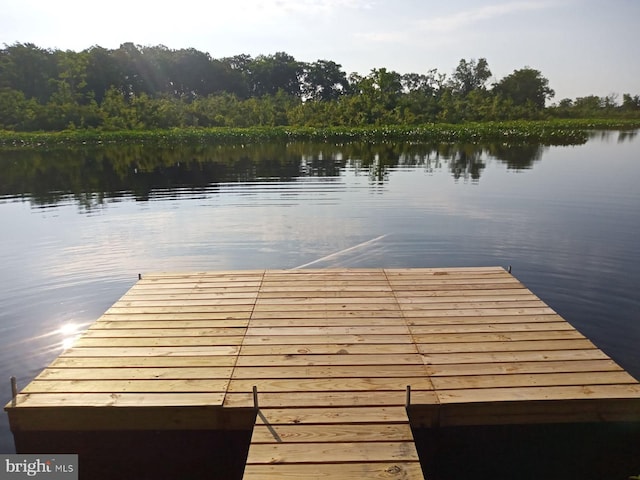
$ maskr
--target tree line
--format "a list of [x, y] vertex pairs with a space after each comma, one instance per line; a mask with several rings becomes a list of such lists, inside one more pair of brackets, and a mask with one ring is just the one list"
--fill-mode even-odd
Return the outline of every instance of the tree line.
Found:
[[186, 127], [314, 126], [415, 125], [436, 122], [454, 123], [495, 120], [599, 117], [640, 118], [640, 96], [625, 93], [620, 103], [614, 94], [603, 98], [596, 96], [562, 100], [548, 107], [544, 106], [554, 95], [548, 80], [535, 68], [523, 67], [488, 86], [492, 74], [486, 59], [462, 59], [450, 75], [432, 69], [426, 72], [401, 74], [385, 68], [372, 69], [368, 75], [347, 74], [338, 63], [328, 60], [301, 62], [284, 52], [254, 57], [244, 54], [218, 59], [195, 49], [170, 49], [164, 46], [141, 46], [126, 42], [115, 50], [95, 46], [80, 52], [45, 49], [29, 43], [17, 43], [0, 50], [0, 129], [16, 131], [58, 131], [67, 129], [88, 128], [108, 130]]

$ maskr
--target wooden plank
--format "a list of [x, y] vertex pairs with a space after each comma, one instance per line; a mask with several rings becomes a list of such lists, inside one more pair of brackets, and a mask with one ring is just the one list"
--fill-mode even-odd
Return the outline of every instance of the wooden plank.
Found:
[[177, 379], [167, 380], [161, 379], [143, 380], [65, 380], [53, 381], [35, 379], [21, 391], [26, 394], [39, 393], [152, 393], [173, 392], [177, 393], [192, 392], [225, 392], [228, 384], [228, 379]]
[[247, 312], [253, 311], [253, 304], [243, 305], [215, 305], [211, 306], [207, 305], [178, 306], [134, 307], [121, 307], [115, 304], [105, 314], [125, 314], [129, 315], [142, 314], [161, 314], [166, 313], [170, 314], [181, 313], [210, 313], [214, 314], [223, 312], [229, 314]]
[[469, 285], [482, 286], [486, 289], [488, 285], [498, 285], [498, 288], [505, 288], [505, 285], [518, 285], [518, 288], [525, 288], [522, 284], [510, 276], [500, 275], [484, 275], [482, 276], [460, 276], [456, 277], [452, 276], [448, 278], [444, 277], [435, 277], [432, 279], [427, 279], [420, 277], [408, 278], [410, 277], [395, 279], [389, 278], [389, 283], [395, 291], [409, 290], [416, 289], [416, 287], [441, 286], [452, 286]]
[[466, 308], [448, 310], [444, 309], [435, 309], [431, 310], [427, 309], [416, 310], [408, 309], [403, 309], [403, 315], [406, 317], [430, 317], [428, 316], [440, 317], [444, 316], [449, 317], [465, 317], [474, 316], [479, 317], [505, 315], [511, 316], [522, 315], [534, 315], [555, 314], [555, 311], [548, 307], [523, 307], [521, 308], [474, 308], [464, 309]]
[[624, 371], [608, 371], [604, 372], [579, 372], [557, 373], [514, 374], [482, 375], [476, 375], [432, 377], [431, 381], [437, 390], [473, 389], [511, 387], [561, 386], [612, 385], [637, 384], [636, 380]]
[[360, 326], [376, 327], [379, 326], [405, 326], [406, 324], [401, 315], [391, 316], [392, 317], [351, 316], [347, 318], [343, 317], [334, 318], [322, 315], [309, 318], [253, 318], [251, 321], [251, 328], [276, 327], [311, 327]]
[[178, 357], [203, 356], [201, 357], [224, 355], [236, 355], [239, 351], [239, 347], [231, 345], [215, 346], [201, 345], [203, 346], [157, 347], [108, 347], [82, 348], [74, 347], [64, 351], [61, 357], [137, 357], [141, 356], [146, 357], [169, 357], [173, 356]]
[[336, 442], [334, 443], [306, 443], [300, 444], [288, 443], [252, 444], [247, 459], [247, 465], [266, 464], [294, 463], [298, 464], [303, 463], [365, 462], [414, 461], [419, 461], [414, 442], [390, 442], [350, 443]]
[[192, 307], [200, 307], [204, 306], [212, 308], [217, 307], [223, 307], [238, 306], [243, 308], [248, 305], [252, 305], [256, 302], [256, 298], [221, 298], [217, 299], [207, 298], [200, 299], [194, 298], [176, 299], [172, 300], [164, 298], [152, 299], [135, 299], [123, 298], [114, 305], [114, 308], [141, 308], [164, 307], [181, 307], [185, 308]]
[[261, 408], [256, 419], [256, 425], [296, 425], [341, 424], [339, 425], [370, 423], [407, 423], [407, 417], [406, 410], [404, 406], [355, 407], [309, 408]]
[[287, 301], [291, 299], [306, 299], [313, 298], [317, 300], [332, 299], [347, 299], [355, 298], [360, 299], [365, 298], [376, 299], [385, 296], [393, 295], [391, 288], [379, 286], [380, 287], [352, 287], [348, 291], [346, 287], [339, 288], [323, 287], [306, 287], [306, 291], [301, 289], [305, 287], [276, 289], [275, 291], [268, 291], [261, 289], [258, 298], [261, 302], [278, 300], [283, 301]]
[[291, 335], [251, 336], [247, 335], [244, 339], [243, 345], [276, 345], [281, 344], [298, 345], [302, 347], [312, 344], [333, 344], [337, 343], [356, 344], [411, 344], [412, 340], [410, 335], [329, 335], [319, 336]]
[[236, 329], [245, 329], [249, 323], [249, 319], [243, 320], [211, 320], [207, 319], [201, 320], [155, 320], [148, 320], [114, 321], [100, 320], [95, 322], [90, 326], [88, 331], [101, 330], [135, 329], [135, 330], [156, 329], [215, 329], [222, 333], [231, 331], [232, 332]]
[[219, 320], [223, 326], [225, 321], [240, 320], [248, 321], [251, 316], [251, 310], [244, 312], [230, 312], [182, 313], [167, 312], [163, 313], [138, 313], [134, 314], [128, 313], [123, 314], [106, 312], [100, 319], [102, 321], [108, 321], [112, 322], [121, 321], [125, 322], [138, 321], [213, 321]]
[[246, 270], [226, 270], [204, 271], [191, 271], [179, 272], [175, 271], [169, 272], [147, 272], [142, 275], [142, 280], [152, 280], [168, 278], [178, 278], [193, 277], [199, 279], [215, 278], [222, 277], [226, 278], [231, 277], [256, 276], [260, 276], [264, 275], [265, 271], [264, 269], [250, 269]]
[[254, 282], [259, 283], [263, 276], [258, 272], [253, 274], [249, 274], [239, 271], [217, 274], [202, 274], [198, 273], [181, 275], [168, 275], [164, 276], [152, 275], [143, 275], [138, 284], [143, 285], [153, 284], [152, 285], [167, 283], [172, 284], [185, 283], [198, 285], [203, 284], [207, 284], [223, 282], [235, 282], [239, 283]]
[[243, 480], [262, 480], [285, 479], [315, 480], [326, 479], [382, 479], [423, 480], [422, 470], [419, 461], [405, 462], [392, 461], [392, 462], [360, 463], [355, 462], [347, 463], [313, 464], [281, 464], [273, 465], [263, 464], [245, 466]]
[[239, 279], [235, 280], [230, 278], [211, 279], [210, 281], [200, 281], [188, 278], [183, 279], [145, 280], [141, 280], [140, 284], [136, 285], [136, 289], [150, 288], [157, 289], [168, 288], [173, 289], [178, 288], [191, 289], [195, 290], [199, 288], [208, 288], [206, 289], [216, 288], [220, 289], [227, 288], [259, 289], [261, 283], [259, 279], [253, 278]]
[[308, 268], [300, 269], [302, 268], [292, 269], [269, 269], [264, 272], [269, 276], [283, 275], [289, 275], [294, 276], [310, 274], [319, 275], [336, 275], [343, 274], [341, 275], [374, 274], [384, 274], [384, 269], [380, 268], [367, 268], [345, 267], [340, 267], [336, 268]]
[[263, 283], [284, 282], [296, 282], [302, 279], [306, 282], [312, 282], [316, 281], [331, 282], [343, 280], [354, 281], [386, 281], [386, 275], [380, 270], [369, 269], [358, 271], [334, 270], [328, 269], [324, 271], [290, 270], [279, 272], [266, 272], [263, 279]]
[[317, 379], [362, 378], [417, 377], [421, 378], [426, 376], [426, 367], [422, 364], [406, 364], [400, 365], [396, 364], [378, 365], [349, 365], [341, 366], [329, 361], [328, 366], [295, 366], [291, 364], [280, 366], [263, 366], [245, 361], [242, 365], [236, 365], [233, 374], [233, 379], [296, 379], [313, 378]]
[[375, 294], [375, 295], [352, 297], [318, 297], [314, 295], [309, 295], [302, 297], [292, 297], [266, 298], [260, 295], [256, 301], [257, 306], [275, 305], [279, 306], [298, 305], [306, 307], [312, 305], [331, 305], [338, 304], [342, 305], [347, 304], [350, 306], [359, 304], [376, 305], [391, 304], [395, 305], [398, 301], [391, 293], [387, 295]]
[[498, 276], [511, 277], [507, 271], [500, 267], [495, 268], [473, 267], [465, 267], [461, 268], [451, 267], [443, 268], [408, 268], [403, 271], [399, 269], [386, 269], [385, 274], [389, 280], [398, 279], [424, 278], [459, 277], [467, 278], [484, 277], [494, 277]]
[[343, 282], [339, 285], [333, 282], [329, 283], [322, 282], [309, 285], [305, 282], [298, 281], [293, 285], [285, 285], [275, 286], [268, 283], [263, 283], [260, 289], [259, 294], [260, 298], [275, 298], [295, 296], [301, 296], [330, 294], [326, 296], [341, 295], [350, 296], [350, 294], [369, 294], [376, 295], [382, 293], [393, 293], [392, 289], [386, 281], [382, 280], [372, 284], [368, 282], [354, 285], [348, 282]]
[[557, 373], [590, 372], [621, 371], [623, 369], [612, 360], [608, 359], [602, 359], [600, 360], [581, 360], [559, 361], [536, 361], [522, 362], [518, 361], [498, 363], [471, 363], [430, 365], [426, 366], [427, 374], [431, 377], [470, 375], [483, 375], [529, 373]]
[[221, 406], [225, 397], [224, 392], [210, 392], [202, 393], [192, 392], [188, 393], [176, 392], [166, 392], [156, 393], [152, 392], [140, 393], [119, 393], [109, 392], [107, 393], [50, 393], [28, 394], [20, 393], [16, 398], [16, 407], [27, 407], [31, 408], [48, 407], [60, 408], [61, 406], [68, 407], [165, 407], [174, 406], [178, 407], [201, 406]]
[[299, 354], [295, 355], [242, 355], [238, 357], [236, 365], [238, 370], [242, 368], [242, 372], [237, 375], [251, 375], [252, 370], [261, 371], [271, 368], [280, 367], [281, 371], [297, 372], [301, 370], [310, 371], [319, 369], [336, 373], [355, 366], [359, 369], [372, 366], [362, 371], [381, 372], [391, 372], [390, 368], [399, 369], [405, 372], [415, 371], [408, 367], [417, 366], [422, 373], [426, 371], [421, 357], [417, 355], [381, 354], [362, 354], [330, 355], [317, 354], [313, 355]]
[[373, 310], [349, 310], [345, 311], [335, 310], [327, 310], [309, 311], [305, 310], [281, 311], [254, 311], [251, 316], [252, 322], [256, 319], [294, 319], [301, 318], [305, 319], [326, 318], [331, 318], [335, 319], [340, 318], [348, 319], [355, 318], [389, 318], [394, 317], [402, 319], [403, 315], [399, 309], [395, 310]]
[[428, 295], [405, 292], [401, 295], [396, 296], [397, 302], [401, 305], [423, 305], [428, 306], [433, 304], [442, 305], [465, 303], [486, 303], [491, 302], [502, 303], [541, 302], [539, 298], [527, 290], [519, 291], [512, 289], [510, 290], [505, 290], [506, 294], [498, 294], [493, 291], [481, 295], [476, 292], [471, 292], [467, 291], [466, 294], [456, 295], [449, 291], [446, 295]]
[[[587, 347], [583, 349], [572, 349], [573, 345], [560, 344], [558, 350], [546, 350], [543, 348], [539, 350], [531, 349], [527, 343], [528, 351], [499, 351], [440, 353], [425, 353], [421, 356], [426, 365], [443, 365], [460, 364], [471, 365], [476, 364], [485, 365], [492, 362], [506, 362], [510, 363], [533, 362], [567, 361], [588, 360], [610, 360], [605, 354], [588, 341]], [[540, 344], [541, 347], [553, 348], [553, 344], [550, 345]], [[562, 349], [563, 345], [566, 349]]]
[[148, 284], [146, 285], [137, 285], [130, 290], [126, 295], [152, 295], [156, 296], [165, 294], [195, 294], [202, 293], [211, 294], [218, 293], [224, 295], [229, 295], [233, 297], [237, 294], [241, 295], [245, 293], [256, 296], [260, 287], [256, 285], [243, 286], [239, 284], [211, 285], [207, 286], [206, 284], [201, 285], [197, 284], [193, 285], [173, 284]]
[[242, 327], [236, 328], [232, 327], [214, 328], [200, 328], [196, 327], [190, 328], [131, 328], [131, 325], [121, 325], [128, 328], [110, 328], [100, 324], [95, 324], [83, 334], [83, 338], [165, 338], [188, 337], [211, 337], [240, 336], [244, 335], [246, 328]]
[[202, 367], [214, 368], [225, 367], [234, 367], [236, 360], [236, 355], [223, 355], [207, 356], [198, 355], [194, 356], [158, 356], [112, 357], [59, 357], [47, 368], [142, 368], [155, 368]]
[[636, 384], [608, 385], [566, 386], [539, 386], [504, 388], [471, 389], [461, 390], [438, 390], [438, 398], [441, 403], [505, 402], [510, 401], [521, 401], [522, 408], [526, 409], [527, 401], [540, 400], [560, 400], [622, 398], [640, 398], [640, 385]]
[[540, 350], [580, 350], [596, 348], [588, 339], [579, 339], [567, 340], [541, 340], [519, 341], [512, 340], [485, 342], [432, 343], [424, 344], [417, 344], [419, 351], [426, 355], [442, 353], [489, 352], [520, 352]]
[[472, 280], [466, 281], [450, 281], [446, 283], [437, 281], [427, 282], [409, 282], [405, 284], [399, 285], [391, 283], [391, 287], [395, 293], [399, 298], [411, 292], [429, 292], [466, 291], [507, 289], [526, 290], [526, 287], [517, 281], [513, 282], [508, 280], [496, 281], [491, 282], [487, 280], [481, 282]]
[[172, 301], [179, 300], [218, 300], [251, 299], [255, 300], [258, 296], [258, 290], [254, 289], [247, 291], [222, 291], [218, 289], [209, 289], [201, 288], [196, 291], [192, 289], [188, 290], [181, 289], [177, 289], [173, 292], [167, 289], [161, 291], [151, 290], [137, 291], [139, 290], [131, 290], [124, 295], [120, 300], [129, 301], [144, 301], [151, 300], [151, 301], [163, 299]]
[[418, 326], [455, 325], [476, 325], [480, 324], [487, 325], [507, 324], [512, 323], [521, 324], [542, 323], [567, 322], [558, 315], [554, 313], [553, 314], [533, 315], [523, 315], [473, 316], [474, 315], [466, 316], [412, 316], [406, 319], [408, 326]]
[[273, 345], [250, 345], [245, 341], [242, 346], [241, 355], [304, 355], [308, 354], [313, 355], [325, 355], [378, 354], [382, 355], [389, 354], [409, 354], [416, 353], [417, 350], [415, 345], [411, 343], [383, 344], [365, 344], [343, 343], [305, 344]]
[[493, 333], [539, 331], [576, 331], [573, 327], [566, 322], [539, 322], [535, 323], [513, 323], [491, 324], [482, 323], [455, 325], [431, 325], [411, 326], [410, 330], [413, 335], [427, 335], [451, 333]]
[[355, 376], [348, 378], [287, 378], [265, 379], [234, 379], [230, 381], [227, 391], [231, 393], [246, 392], [251, 392], [254, 384], [261, 393], [311, 392], [350, 391], [370, 392], [372, 394], [383, 391], [405, 391], [408, 384], [415, 390], [434, 390], [429, 377], [401, 377], [373, 378], [359, 377]]
[[251, 441], [252, 445], [264, 443], [315, 443], [358, 442], [413, 442], [413, 437], [408, 421], [404, 423], [388, 424], [384, 423], [372, 424], [350, 424], [346, 425], [340, 424], [316, 425], [255, 425]]
[[[261, 408], [306, 407], [361, 407], [384, 406], [404, 406], [406, 398], [405, 389], [401, 391], [381, 391], [373, 395], [368, 392], [293, 392], [281, 393], [259, 392], [259, 403]], [[249, 393], [227, 393], [223, 405], [228, 408], [247, 407], [253, 407], [253, 396]], [[438, 404], [438, 399], [433, 391], [412, 391], [412, 402], [419, 404]]]
[[552, 340], [562, 340], [585, 339], [580, 333], [572, 329], [570, 330], [548, 331], [516, 331], [510, 332], [506, 331], [493, 333], [445, 333], [437, 334], [413, 335], [415, 342], [423, 345], [437, 343], [473, 343], [482, 342], [486, 343], [497, 342], [511, 342], [537, 340], [551, 341]]
[[477, 301], [445, 302], [441, 301], [421, 302], [416, 301], [410, 302], [404, 302], [399, 300], [398, 303], [403, 312], [408, 311], [412, 311], [451, 310], [455, 311], [460, 310], [478, 310], [511, 309], [509, 310], [524, 308], [549, 308], [540, 300], [535, 300], [521, 301], [517, 300], [499, 301]]
[[[352, 312], [355, 311], [369, 311], [373, 310], [379, 312], [394, 311], [398, 311], [398, 307], [395, 302], [381, 303], [366, 302], [361, 304], [353, 304], [343, 299], [339, 299], [343, 301], [336, 303], [309, 304], [305, 305], [292, 304], [256, 304], [253, 312], [276, 312], [280, 313], [291, 312], [310, 312], [319, 311], [323, 312], [344, 311]], [[195, 308], [206, 308], [204, 307], [192, 307]], [[231, 307], [219, 307], [222, 308], [233, 308]]]
[[230, 379], [234, 368], [229, 367], [176, 367], [114, 368], [54, 368], [50, 366], [44, 370], [41, 374], [36, 377], [37, 380], [128, 380], [151, 379]]
[[429, 300], [441, 299], [442, 301], [446, 301], [451, 297], [458, 297], [460, 302], [469, 298], [478, 299], [473, 301], [478, 301], [496, 296], [507, 298], [507, 299], [523, 297], [540, 299], [523, 285], [518, 288], [494, 288], [480, 289], [482, 288], [467, 290], [463, 289], [457, 290], [453, 289], [439, 290], [424, 290], [419, 292], [408, 290], [393, 290], [394, 294], [400, 301], [413, 298]]
[[239, 346], [243, 340], [243, 336], [238, 335], [236, 336], [190, 337], [151, 337], [129, 338], [92, 338], [84, 336], [78, 339], [74, 343], [74, 347], [170, 347], [179, 348], [185, 346]]
[[254, 327], [252, 321], [252, 325], [246, 331], [246, 336], [272, 336], [285, 335], [308, 336], [355, 335], [409, 335], [409, 329], [406, 325], [386, 326], [348, 326], [312, 327], [308, 326], [298, 327], [289, 326], [279, 327]]
[[389, 283], [386, 279], [382, 277], [378, 279], [362, 279], [354, 278], [350, 279], [346, 278], [338, 279], [318, 279], [314, 280], [310, 278], [298, 279], [285, 278], [281, 279], [265, 279], [260, 287], [261, 291], [273, 292], [281, 289], [298, 288], [303, 280], [305, 286], [309, 287], [324, 286], [334, 288], [350, 287], [354, 288], [367, 287], [384, 287], [389, 288]]

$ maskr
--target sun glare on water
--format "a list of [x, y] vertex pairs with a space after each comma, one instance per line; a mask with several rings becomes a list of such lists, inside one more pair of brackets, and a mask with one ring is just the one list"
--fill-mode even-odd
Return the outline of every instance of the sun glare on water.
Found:
[[63, 337], [61, 344], [63, 350], [66, 350], [72, 347], [75, 341], [78, 337], [80, 333], [81, 326], [76, 323], [70, 322], [63, 325], [58, 329], [56, 333]]

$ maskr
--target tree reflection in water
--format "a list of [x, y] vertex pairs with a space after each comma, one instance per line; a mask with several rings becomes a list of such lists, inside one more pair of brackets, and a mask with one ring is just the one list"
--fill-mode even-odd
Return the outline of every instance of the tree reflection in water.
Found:
[[545, 147], [538, 144], [510, 145], [375, 143], [356, 142], [342, 145], [306, 143], [268, 143], [229, 146], [197, 145], [166, 148], [138, 145], [130, 145], [40, 150], [9, 150], [0, 152], [0, 197], [24, 197], [37, 206], [53, 205], [73, 198], [82, 209], [88, 211], [101, 205], [108, 199], [128, 196], [144, 202], [156, 192], [179, 194], [183, 191], [192, 193], [202, 189], [210, 189], [221, 183], [248, 182], [290, 181], [303, 177], [339, 177], [346, 167], [368, 175], [372, 184], [385, 184], [391, 170], [397, 168], [421, 168], [430, 173], [448, 169], [455, 180], [479, 182], [487, 160], [493, 158], [505, 163], [509, 169], [528, 169], [541, 159]]

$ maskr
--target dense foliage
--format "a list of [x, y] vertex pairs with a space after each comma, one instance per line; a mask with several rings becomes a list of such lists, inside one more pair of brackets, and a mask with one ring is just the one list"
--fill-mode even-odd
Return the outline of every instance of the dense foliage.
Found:
[[346, 74], [338, 63], [326, 60], [304, 63], [283, 52], [255, 57], [244, 55], [218, 59], [194, 49], [173, 50], [163, 46], [142, 47], [128, 42], [113, 50], [96, 46], [80, 52], [44, 49], [31, 44], [16, 43], [0, 50], [0, 129], [15, 131], [58, 131], [74, 129], [135, 130], [195, 127], [307, 126], [312, 127], [343, 126], [418, 125], [436, 122], [451, 123], [494, 120], [568, 118], [640, 118], [640, 96], [625, 93], [619, 105], [614, 96], [564, 99], [548, 108], [544, 103], [555, 95], [547, 79], [537, 70], [527, 67], [518, 70], [492, 85], [486, 86], [491, 74], [486, 58], [462, 60], [450, 76], [436, 71], [402, 74], [382, 68], [372, 70], [368, 75]]

